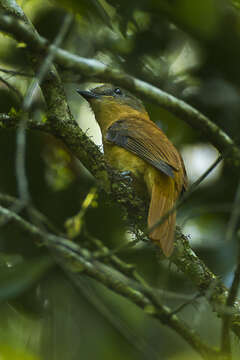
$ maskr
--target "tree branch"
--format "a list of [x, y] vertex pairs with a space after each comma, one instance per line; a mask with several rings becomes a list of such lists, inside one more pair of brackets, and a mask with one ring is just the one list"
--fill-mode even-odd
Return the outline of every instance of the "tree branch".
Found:
[[[237, 296], [239, 288], [240, 280], [240, 246], [239, 242], [240, 238], [238, 235], [238, 249], [237, 264], [233, 279], [226, 302], [226, 306], [231, 310], [235, 303]], [[230, 242], [233, 240], [233, 236], [236, 230], [240, 215], [239, 209], [240, 203], [240, 182], [239, 182], [235, 196], [235, 200], [233, 206], [232, 212], [229, 223], [226, 235], [226, 241]], [[232, 316], [231, 312], [226, 312], [223, 317], [222, 326], [222, 334], [221, 343], [222, 351], [228, 356], [230, 356], [231, 350], [230, 325], [232, 320]]]
[[[168, 326], [175, 331], [182, 337], [198, 352], [202, 355], [204, 359], [210, 359], [210, 357], [219, 353], [210, 347], [203, 343], [199, 336], [176, 316], [171, 314], [171, 310], [167, 307], [160, 304], [160, 302], [153, 302], [152, 287], [146, 294], [146, 289], [141, 290], [141, 283], [132, 282], [127, 277], [115, 270], [115, 271], [103, 264], [99, 261], [94, 259], [87, 249], [83, 248], [77, 244], [65, 238], [46, 233], [42, 231], [22, 218], [18, 215], [1, 206], [0, 207], [0, 214], [5, 218], [15, 222], [26, 231], [31, 234], [45, 245], [57, 252], [61, 256], [56, 259], [63, 268], [72, 274], [76, 278], [83, 273], [100, 282], [108, 288], [128, 299], [142, 309], [147, 313], [158, 320], [164, 325]], [[77, 265], [74, 266], [72, 260], [77, 261]]]
[[234, 277], [232, 283], [228, 296], [226, 300], [226, 306], [229, 310], [223, 315], [221, 343], [221, 347], [222, 351], [226, 356], [230, 356], [231, 352], [231, 340], [230, 335], [231, 321], [233, 321], [232, 310], [234, 307], [238, 292], [240, 280], [240, 253], [238, 256], [236, 269], [234, 273]]

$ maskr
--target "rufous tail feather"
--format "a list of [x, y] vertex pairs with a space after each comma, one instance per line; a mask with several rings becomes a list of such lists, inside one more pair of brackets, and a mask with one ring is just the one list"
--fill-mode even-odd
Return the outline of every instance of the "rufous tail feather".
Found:
[[[167, 179], [169, 180], [164, 182], [164, 191], [160, 184], [153, 184], [150, 205], [148, 215], [148, 227], [150, 228], [159, 221], [161, 217], [169, 211], [174, 205], [175, 200], [174, 197], [174, 184], [172, 179]], [[150, 233], [150, 238], [154, 241], [160, 243], [160, 246], [165, 256], [168, 257], [172, 254], [174, 246], [174, 238], [176, 219], [176, 212], [173, 212], [164, 222]]]

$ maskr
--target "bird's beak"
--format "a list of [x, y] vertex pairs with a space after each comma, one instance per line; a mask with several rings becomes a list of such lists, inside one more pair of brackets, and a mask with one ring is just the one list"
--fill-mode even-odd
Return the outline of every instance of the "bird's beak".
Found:
[[95, 99], [99, 98], [99, 95], [92, 92], [93, 91], [87, 91], [78, 89], [76, 90], [85, 100], [90, 101], [91, 99]]

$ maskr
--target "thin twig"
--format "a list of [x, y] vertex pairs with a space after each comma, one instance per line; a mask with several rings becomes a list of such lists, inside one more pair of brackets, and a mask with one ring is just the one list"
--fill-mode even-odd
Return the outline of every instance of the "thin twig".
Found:
[[[236, 193], [233, 207], [230, 219], [227, 230], [226, 237], [226, 241], [231, 241], [236, 231], [238, 222], [240, 217], [240, 181], [239, 181]], [[223, 353], [230, 357], [231, 353], [231, 347], [230, 328], [232, 317], [231, 312], [226, 312], [223, 316], [222, 325], [222, 329], [221, 346]], [[226, 307], [231, 309], [236, 299], [240, 282], [240, 245], [238, 242], [238, 250], [237, 265], [231, 287], [230, 288], [228, 297], [226, 303]]]
[[[16, 175], [18, 188], [18, 192], [20, 197], [24, 202], [24, 203], [29, 204], [31, 199], [28, 187], [28, 182], [26, 172], [26, 166], [25, 162], [26, 156], [26, 128], [27, 118], [26, 114], [30, 109], [37, 86], [40, 85], [47, 73], [54, 59], [55, 53], [55, 48], [50, 47], [46, 57], [43, 61], [38, 71], [37, 71], [35, 79], [33, 79], [24, 97], [22, 106], [23, 114], [22, 118], [19, 124], [18, 130], [16, 136]], [[71, 24], [72, 20], [72, 15], [67, 14], [63, 23], [54, 42], [54, 46], [58, 47], [63, 40]]]
[[[43, 224], [46, 228], [47, 229], [56, 235], [62, 236], [64, 234], [58, 229], [57, 229], [55, 225], [42, 213], [34, 207], [31, 205], [28, 209], [31, 215], [31, 217], [35, 218], [37, 223], [39, 224], [39, 223]], [[21, 200], [7, 194], [4, 194], [0, 193], [0, 202], [7, 205], [11, 205], [11, 211], [16, 212], [18, 211], [14, 211], [14, 206], [17, 210], [22, 207], [23, 207], [23, 203]], [[2, 226], [6, 224], [7, 220], [5, 219], [6, 220], [1, 219], [0, 222], [0, 226]]]
[[32, 77], [35, 75], [32, 74], [23, 72], [15, 70], [11, 70], [2, 68], [0, 68], [0, 72], [1, 72], [14, 76]]
[[6, 85], [9, 89], [11, 91], [15, 94], [16, 94], [18, 99], [19, 103], [21, 103], [23, 99], [22, 95], [18, 90], [17, 88], [16, 88], [5, 79], [4, 78], [0, 76], [0, 81]]
[[203, 297], [203, 295], [201, 294], [196, 294], [194, 297], [185, 302], [179, 306], [173, 311], [172, 310], [172, 314], [176, 314], [180, 312], [188, 306], [191, 305], [195, 304], [197, 300], [201, 297]]
[[240, 179], [238, 185], [237, 189], [233, 206], [232, 211], [228, 225], [226, 235], [226, 241], [229, 242], [232, 240], [233, 240], [234, 233], [236, 232], [237, 227], [240, 216]]
[[[228, 355], [232, 354], [231, 353], [231, 344], [230, 333], [230, 329], [232, 318], [232, 314], [228, 312], [226, 312], [223, 316], [222, 329], [221, 346], [222, 352]], [[233, 280], [226, 303], [227, 308], [232, 308], [236, 299], [239, 287], [240, 279], [240, 256], [238, 256], [238, 260], [236, 269], [235, 271]]]
[[[240, 244], [238, 244], [238, 253], [236, 271], [235, 269], [233, 280], [230, 288], [225, 307], [229, 310], [224, 312], [226, 313], [223, 313], [222, 320], [222, 327], [221, 346], [222, 352], [227, 355], [230, 356], [231, 352], [231, 344], [230, 331], [231, 323], [233, 319], [233, 316], [232, 311], [228, 311], [230, 310], [234, 310], [233, 307], [235, 303], [237, 297], [240, 281]], [[239, 237], [238, 239], [238, 243], [240, 241]]]

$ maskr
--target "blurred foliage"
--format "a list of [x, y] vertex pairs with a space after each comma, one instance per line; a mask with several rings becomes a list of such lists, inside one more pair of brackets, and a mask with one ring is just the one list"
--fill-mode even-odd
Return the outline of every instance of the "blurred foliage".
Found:
[[[124, 71], [149, 82], [191, 104], [208, 116], [239, 143], [240, 126], [239, 117], [240, 109], [239, 92], [240, 66], [240, 5], [240, 1], [214, 0], [193, 1], [189, 0], [106, 0], [74, 0], [68, 1], [24, 0], [19, 2], [42, 36], [54, 40], [67, 12], [71, 11], [76, 16], [61, 47], [82, 56], [98, 59], [112, 68]], [[35, 244], [32, 238], [9, 221], [2, 226], [0, 242], [1, 260], [0, 298], [4, 290], [3, 283], [9, 293], [0, 307], [1, 320], [0, 329], [0, 357], [4, 359], [36, 359], [37, 354], [43, 359], [73, 360], [81, 358], [102, 359], [135, 359], [158, 358], [179, 359], [198, 358], [181, 339], [166, 328], [161, 327], [130, 303], [88, 279], [84, 279], [76, 290], [58, 267], [51, 270], [45, 262], [46, 250]], [[187, 299], [194, 297], [195, 290], [190, 282], [166, 262], [160, 262], [153, 247], [148, 242], [131, 248], [123, 245], [135, 236], [126, 230], [124, 215], [117, 205], [110, 205], [105, 194], [98, 192], [97, 206], [88, 206], [85, 212], [84, 202], [95, 183], [90, 174], [53, 137], [31, 131], [27, 137], [27, 157], [26, 162], [30, 193], [35, 206], [63, 233], [66, 219], [74, 220], [76, 241], [88, 244], [87, 234], [97, 237], [112, 249], [118, 249], [117, 254], [127, 262], [134, 263], [141, 274], [153, 285], [166, 291], [165, 303], [174, 309]], [[226, 244], [225, 236], [237, 186], [237, 179], [230, 166], [224, 165], [218, 178], [198, 188], [178, 214], [180, 224], [185, 224], [185, 232], [190, 234], [190, 240], [194, 249], [213, 271], [229, 285], [235, 259], [236, 239]], [[146, 107], [151, 117], [169, 136], [179, 149], [207, 141], [180, 119], [155, 105], [147, 103]], [[17, 195], [16, 173], [15, 169], [16, 131], [0, 130], [0, 162], [1, 166], [0, 193]], [[219, 337], [219, 320], [214, 317], [203, 298], [196, 303], [186, 307], [181, 315], [200, 332], [204, 339], [217, 346]], [[1, 79], [2, 78], [24, 95], [30, 80], [28, 76], [18, 76], [0, 71], [0, 111], [7, 112], [20, 107], [19, 97]], [[25, 48], [18, 48], [12, 38], [0, 34], [0, 67], [30, 74]], [[78, 86], [89, 86], [86, 77], [58, 68], [66, 85], [66, 91], [74, 116], [88, 127], [88, 117], [81, 112], [83, 103], [75, 91]], [[31, 112], [34, 119], [43, 118], [45, 109], [44, 102], [39, 92], [35, 97]], [[176, 296], [170, 297], [168, 290], [174, 291]], [[21, 215], [28, 217], [27, 211], [22, 210]]]
[[0, 349], [1, 359], [4, 360], [40, 360], [40, 357], [32, 354], [28, 351], [25, 351], [21, 349], [14, 349], [10, 346], [4, 345], [2, 347], [0, 343]]
[[62, 147], [62, 145], [56, 142], [55, 146], [49, 146], [47, 143], [43, 154], [43, 158], [46, 165], [45, 177], [48, 184], [53, 190], [58, 191], [63, 189], [69, 187], [75, 178], [74, 173], [71, 168], [71, 157], [67, 150]]

